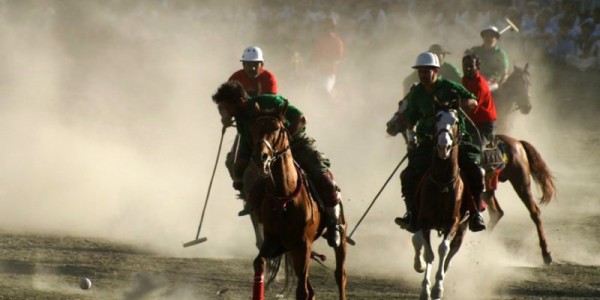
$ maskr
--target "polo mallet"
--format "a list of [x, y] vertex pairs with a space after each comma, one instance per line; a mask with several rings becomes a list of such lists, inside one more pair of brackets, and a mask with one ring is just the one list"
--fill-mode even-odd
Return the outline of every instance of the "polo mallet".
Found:
[[357, 243], [351, 238], [354, 233], [365, 217], [375, 202], [389, 182], [401, 165], [407, 158], [408, 157], [408, 153], [407, 153], [398, 164], [385, 182], [381, 189], [379, 191], [376, 195], [367, 209], [358, 222], [355, 227], [351, 232], [351, 233], [346, 237], [347, 243], [353, 246]]
[[200, 222], [197, 231], [196, 238], [193, 240], [182, 245], [184, 248], [205, 242], [208, 239], [205, 237], [199, 238], [199, 236], [204, 217], [209, 197], [214, 178], [220, 155], [224, 136], [227, 127], [223, 127], [218, 149], [217, 155], [209, 185], [205, 201], [201, 216]]
[[506, 17], [505, 20], [509, 25], [500, 31], [499, 34], [501, 34], [511, 29], [516, 32], [519, 32], [519, 28], [511, 21], [510, 20], [510, 19]]

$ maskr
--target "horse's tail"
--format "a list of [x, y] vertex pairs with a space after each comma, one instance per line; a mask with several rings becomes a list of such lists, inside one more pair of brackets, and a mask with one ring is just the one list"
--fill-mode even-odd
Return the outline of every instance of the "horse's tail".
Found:
[[265, 287], [268, 289], [270, 285], [274, 282], [276, 278], [280, 268], [281, 262], [283, 255], [279, 255], [278, 257], [272, 258], [267, 259], [267, 278]]
[[540, 204], [548, 204], [553, 197], [556, 191], [555, 185], [554, 181], [555, 179], [544, 160], [534, 146], [529, 143], [525, 141], [521, 140], [520, 142], [525, 150], [529, 163], [532, 177], [535, 181], [541, 188], [542, 192], [542, 196], [540, 200]]
[[266, 289], [268, 289], [270, 285], [274, 282], [278, 274], [281, 264], [282, 257], [285, 257], [284, 262], [284, 270], [285, 282], [284, 286], [283, 291], [287, 290], [290, 284], [290, 278], [294, 278], [292, 260], [289, 256], [289, 253], [286, 253], [267, 260], [267, 272]]

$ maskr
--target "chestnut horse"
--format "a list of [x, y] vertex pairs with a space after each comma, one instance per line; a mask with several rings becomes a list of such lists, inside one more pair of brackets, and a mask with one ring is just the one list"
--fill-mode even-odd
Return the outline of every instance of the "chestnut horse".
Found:
[[[542, 223], [540, 210], [531, 193], [531, 177], [541, 189], [542, 193], [540, 204], [548, 204], [554, 196], [555, 192], [554, 178], [543, 158], [533, 145], [525, 141], [515, 139], [506, 135], [497, 135], [498, 145], [506, 159], [504, 168], [499, 170], [498, 179], [502, 182], [509, 181], [517, 194], [528, 210], [531, 218], [536, 227], [544, 263], [548, 264], [552, 263], [552, 256], [549, 250]], [[487, 186], [483, 196], [489, 209], [490, 220], [488, 226], [488, 230], [492, 231], [504, 214], [495, 195], [495, 186]], [[387, 123], [387, 133], [393, 136], [402, 133], [406, 142], [405, 134], [406, 124], [403, 118], [403, 114], [406, 108], [406, 97], [399, 102], [398, 109]], [[528, 100], [517, 100], [521, 109], [529, 107], [526, 111], [531, 108], [529, 104], [527, 64], [523, 69], [516, 68], [511, 77], [523, 79], [522, 84], [523, 88], [515, 88], [514, 91], [521, 91], [522, 95], [516, 98]], [[513, 79], [509, 81], [509, 86], [513, 85], [517, 80]], [[502, 86], [506, 88], [507, 84]]]
[[[416, 212], [416, 224], [419, 229], [413, 236], [412, 240], [415, 250], [414, 267], [417, 272], [425, 272], [422, 284], [420, 299], [441, 299], [443, 295], [443, 283], [452, 257], [458, 252], [466, 232], [468, 215], [461, 209], [464, 189], [458, 164], [459, 140], [459, 124], [458, 99], [451, 102], [436, 103], [436, 120], [434, 136], [434, 151], [432, 163], [417, 189], [415, 206]], [[437, 231], [443, 238], [438, 248], [439, 262], [435, 284], [432, 288], [430, 280], [434, 255], [430, 239], [431, 229]]]
[[[253, 146], [253, 156], [252, 161], [265, 180], [249, 193], [249, 202], [263, 227], [264, 240], [254, 261], [254, 267], [255, 275], [253, 289], [253, 300], [264, 299], [264, 287], [263, 280], [267, 259], [280, 256], [285, 253], [289, 253], [297, 279], [296, 299], [315, 299], [315, 294], [308, 277], [312, 251], [311, 247], [314, 242], [322, 233], [325, 228], [324, 216], [320, 210], [318, 204], [309, 193], [304, 173], [294, 161], [291, 153], [289, 135], [284, 124], [284, 116], [287, 108], [287, 104], [279, 110], [272, 112], [261, 112], [252, 120], [251, 130]], [[345, 234], [343, 235], [341, 245], [334, 249], [336, 258], [336, 265], [335, 276], [339, 292], [339, 299], [346, 299], [346, 272], [345, 268], [346, 246]]]

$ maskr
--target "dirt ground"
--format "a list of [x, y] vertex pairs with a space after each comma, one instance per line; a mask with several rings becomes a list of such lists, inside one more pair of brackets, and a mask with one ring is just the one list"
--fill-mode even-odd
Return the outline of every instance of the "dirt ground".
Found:
[[[112, 243], [108, 241], [71, 237], [3, 234], [0, 240], [1, 257], [0, 264], [0, 299], [249, 299], [251, 294], [252, 259], [229, 259], [177, 258], [154, 255], [127, 245]], [[559, 261], [550, 266], [504, 267], [503, 273], [515, 275], [502, 278], [493, 292], [494, 296], [474, 299], [600, 299], [600, 266], [589, 266]], [[417, 299], [419, 291], [419, 286], [398, 278], [394, 274], [374, 276], [362, 273], [358, 270], [349, 270], [348, 299]], [[310, 275], [319, 299], [336, 299], [336, 291], [331, 268], [315, 264]], [[281, 291], [284, 283], [280, 279], [267, 293], [267, 299], [293, 299], [291, 291]], [[79, 289], [78, 282], [81, 277], [91, 278], [93, 286], [88, 290]], [[572, 226], [582, 226], [572, 222]]]

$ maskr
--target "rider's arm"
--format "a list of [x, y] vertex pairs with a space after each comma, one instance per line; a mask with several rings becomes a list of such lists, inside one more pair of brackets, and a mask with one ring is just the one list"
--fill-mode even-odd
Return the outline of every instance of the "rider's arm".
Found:
[[472, 116], [476, 109], [478, 104], [476, 100], [474, 99], [463, 99], [460, 101], [460, 105], [462, 109], [468, 116]]
[[233, 122], [233, 119], [231, 115], [219, 104], [217, 106], [219, 113], [221, 117], [221, 122], [224, 128], [231, 126], [232, 126]]

